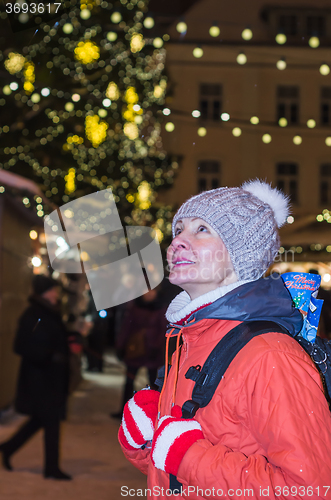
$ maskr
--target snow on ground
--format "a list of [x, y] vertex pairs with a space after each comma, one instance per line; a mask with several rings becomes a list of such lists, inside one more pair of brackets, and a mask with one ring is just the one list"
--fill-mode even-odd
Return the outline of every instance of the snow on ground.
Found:
[[[104, 374], [84, 373], [84, 381], [70, 400], [68, 420], [63, 424], [61, 444], [61, 469], [73, 476], [73, 481], [59, 481], [42, 478], [43, 450], [42, 431], [35, 436], [12, 457], [13, 472], [6, 471], [0, 466], [0, 500], [117, 500], [125, 497], [121, 495], [121, 486], [136, 489], [146, 489], [146, 477], [131, 465], [124, 457], [117, 440], [117, 434], [120, 422], [109, 417], [109, 413], [118, 411], [122, 384], [124, 383], [123, 367], [109, 354], [106, 358], [107, 365]], [[23, 421], [25, 418], [11, 413], [0, 420], [0, 442], [6, 440]], [[136, 389], [146, 386], [146, 374], [141, 370]], [[131, 499], [142, 498], [138, 491], [138, 496], [127, 496]]]

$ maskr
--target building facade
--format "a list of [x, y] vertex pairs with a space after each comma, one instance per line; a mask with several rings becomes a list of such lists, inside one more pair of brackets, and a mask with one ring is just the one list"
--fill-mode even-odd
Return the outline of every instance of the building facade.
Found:
[[282, 232], [282, 241], [285, 248], [292, 248], [298, 260], [330, 261], [331, 255], [331, 213], [331, 93], [331, 6], [329, 0], [275, 0], [235, 0], [231, 3], [220, 0], [199, 0], [169, 28], [170, 40], [167, 45], [167, 68], [170, 84], [170, 95], [165, 112], [163, 140], [166, 149], [182, 158], [180, 170], [171, 191], [166, 192], [160, 200], [177, 205], [198, 192], [220, 186], [236, 186], [249, 179], [258, 177], [272, 183], [291, 197], [294, 217]]

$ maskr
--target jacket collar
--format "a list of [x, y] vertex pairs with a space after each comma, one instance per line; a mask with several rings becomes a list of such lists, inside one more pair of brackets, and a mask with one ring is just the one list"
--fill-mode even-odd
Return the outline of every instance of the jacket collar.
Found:
[[250, 281], [239, 281], [228, 285], [219, 287], [192, 300], [186, 291], [179, 293], [171, 302], [166, 312], [166, 317], [169, 322], [173, 324], [180, 324], [193, 313], [207, 305], [214, 302], [229, 292], [242, 285]]
[[[238, 282], [227, 287], [221, 287], [192, 301], [184, 295], [186, 291], [179, 294], [170, 304], [166, 314], [167, 318], [174, 327], [177, 323], [178, 327], [205, 319], [211, 319], [240, 321], [272, 321], [284, 327], [293, 336], [297, 335], [302, 329], [303, 319], [300, 311], [296, 309], [289, 292], [281, 278], [277, 279], [271, 276], [248, 282]], [[171, 322], [170, 317], [176, 320]], [[183, 323], [184, 318], [188, 319]]]

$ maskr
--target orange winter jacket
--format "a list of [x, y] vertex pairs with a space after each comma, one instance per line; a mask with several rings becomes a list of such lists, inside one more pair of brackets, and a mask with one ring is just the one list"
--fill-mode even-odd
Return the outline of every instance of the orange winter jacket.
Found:
[[[177, 479], [182, 483], [181, 493], [183, 497], [193, 499], [230, 497], [235, 498], [306, 499], [331, 498], [331, 414], [324, 394], [320, 376], [314, 364], [296, 340], [287, 335], [275, 332], [261, 335], [253, 339], [240, 351], [227, 370], [208, 406], [198, 410], [195, 417], [201, 425], [204, 437], [189, 448], [179, 467]], [[265, 295], [265, 282], [259, 295], [255, 287], [254, 294], [244, 285], [211, 305], [207, 306], [191, 316], [181, 330], [183, 343], [180, 349], [178, 372], [174, 369], [176, 362], [176, 354], [162, 395], [161, 416], [169, 414], [173, 404], [181, 405], [191, 397], [194, 382], [184, 377], [190, 366], [203, 365], [209, 354], [222, 337], [244, 319], [257, 319], [256, 311], [260, 308], [263, 312], [260, 319], [266, 319], [264, 306], [272, 302]], [[154, 500], [161, 498], [179, 498], [169, 492], [169, 475], [155, 468], [151, 462], [149, 449], [130, 451], [122, 448], [129, 461], [148, 476], [147, 487], [147, 497]], [[282, 296], [273, 297], [274, 309], [271, 320], [275, 321], [275, 309], [282, 309], [288, 298], [278, 284], [276, 289]], [[235, 301], [239, 320], [211, 316], [223, 315], [232, 317], [235, 313], [233, 305]], [[284, 319], [279, 319], [279, 324], [284, 324]], [[272, 284], [273, 293], [276, 287]]]

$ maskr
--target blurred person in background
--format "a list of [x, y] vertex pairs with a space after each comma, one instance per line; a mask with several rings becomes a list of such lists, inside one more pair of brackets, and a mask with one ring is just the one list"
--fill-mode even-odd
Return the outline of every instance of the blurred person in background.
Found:
[[0, 445], [0, 450], [4, 467], [8, 470], [12, 470], [11, 457], [17, 451], [40, 429], [44, 429], [44, 445], [45, 449], [44, 472], [44, 477], [62, 480], [71, 480], [70, 476], [59, 469], [59, 456], [60, 422], [65, 418], [69, 379], [69, 351], [66, 327], [62, 321], [60, 310], [60, 284], [47, 276], [37, 275], [33, 281], [33, 294], [30, 298], [30, 305], [20, 317], [13, 350], [22, 357], [18, 382], [15, 404], [16, 411], [30, 417], [16, 433], [7, 441]]
[[139, 368], [146, 367], [148, 371], [149, 383], [152, 388], [157, 388], [154, 384], [156, 377], [158, 368], [162, 366], [164, 362], [164, 333], [167, 323], [165, 316], [166, 307], [160, 297], [159, 288], [148, 291], [148, 292], [127, 304], [116, 340], [116, 348], [119, 359], [123, 360], [127, 367], [125, 383], [120, 411], [111, 415], [114, 418], [122, 418], [122, 414], [124, 406], [128, 400], [132, 397], [133, 393], [134, 382]]

